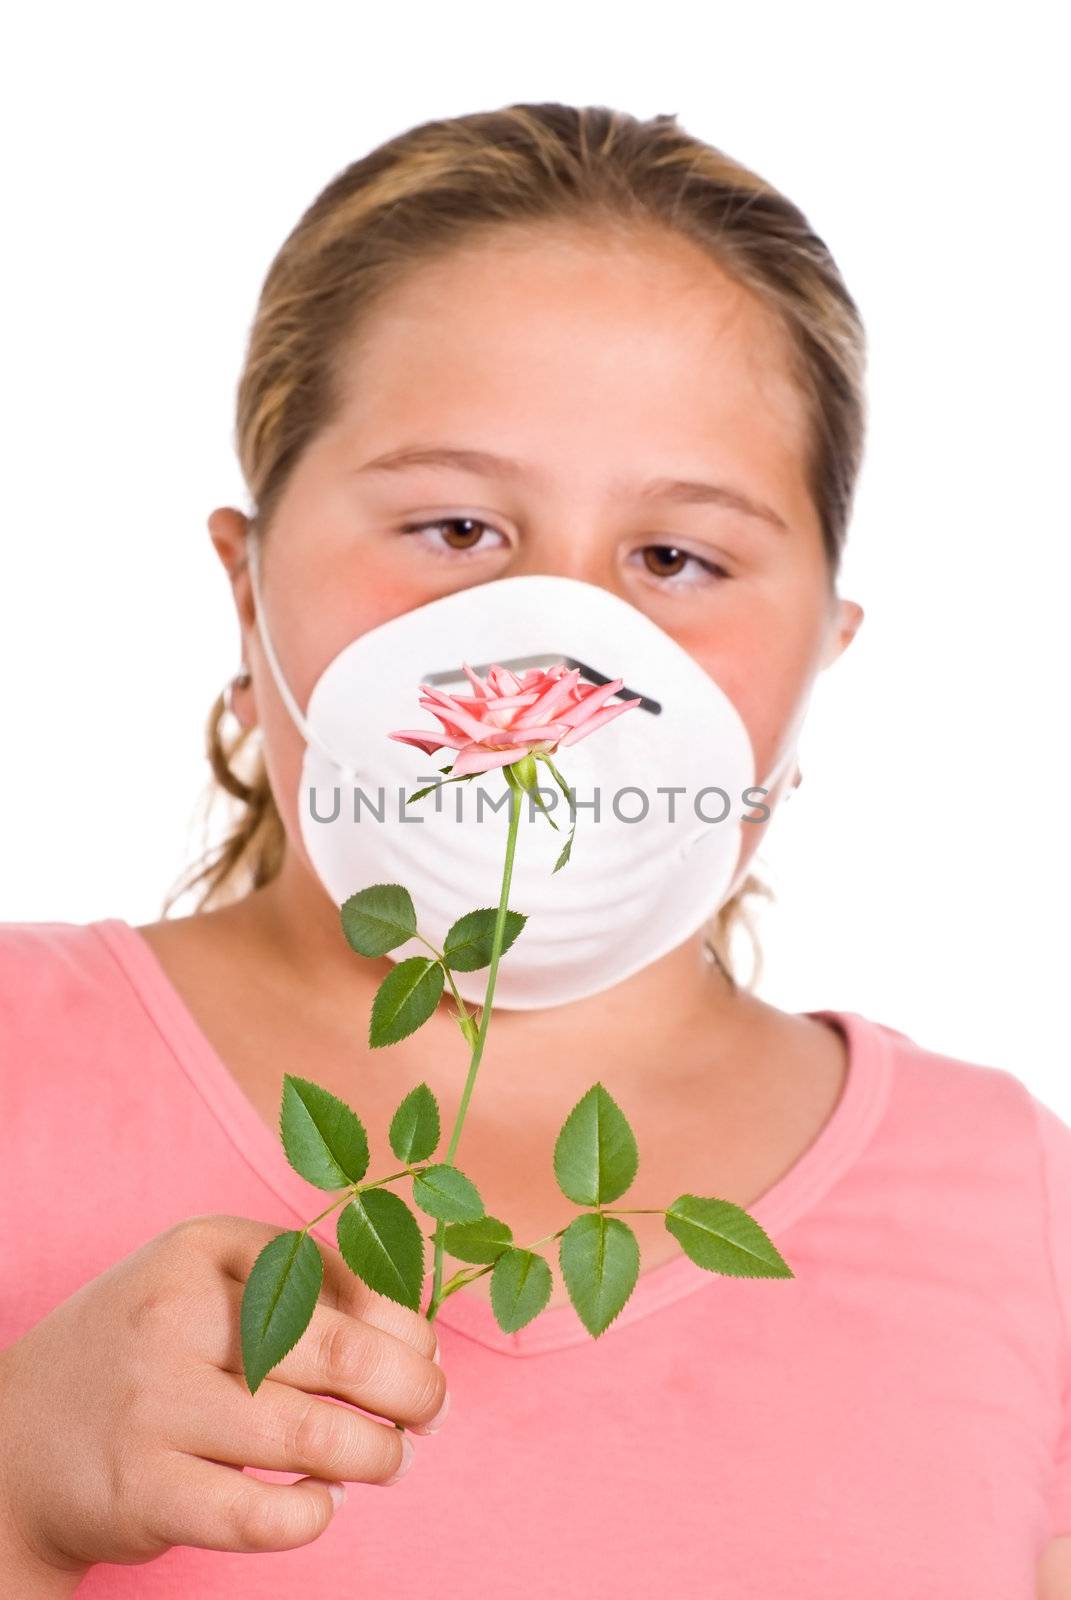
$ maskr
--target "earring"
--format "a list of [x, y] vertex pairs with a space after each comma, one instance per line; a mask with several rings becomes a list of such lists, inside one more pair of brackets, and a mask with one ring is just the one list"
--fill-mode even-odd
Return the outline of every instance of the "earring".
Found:
[[223, 699], [224, 707], [231, 715], [235, 715], [233, 704], [233, 692], [235, 688], [242, 689], [249, 687], [252, 681], [251, 674], [244, 662], [242, 667], [227, 683], [223, 691]]

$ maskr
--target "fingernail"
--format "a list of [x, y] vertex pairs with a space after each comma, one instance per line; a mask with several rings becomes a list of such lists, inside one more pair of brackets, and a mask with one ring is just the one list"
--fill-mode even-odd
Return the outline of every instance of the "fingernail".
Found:
[[447, 1389], [441, 1408], [434, 1418], [427, 1424], [421, 1427], [413, 1427], [412, 1431], [422, 1435], [432, 1434], [440, 1429], [448, 1413], [450, 1406], [450, 1393]]
[[345, 1485], [339, 1482], [330, 1482], [328, 1485], [329, 1492], [335, 1511], [345, 1502], [347, 1492]]
[[384, 1486], [389, 1486], [395, 1483], [408, 1471], [413, 1459], [413, 1447], [408, 1437], [403, 1434], [403, 1453], [401, 1465], [393, 1476], [384, 1482]]

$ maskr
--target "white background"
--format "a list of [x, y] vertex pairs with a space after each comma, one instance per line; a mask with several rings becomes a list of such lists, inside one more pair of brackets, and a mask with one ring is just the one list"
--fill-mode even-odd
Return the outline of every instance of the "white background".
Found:
[[683, 126], [757, 169], [796, 200], [831, 247], [869, 328], [871, 434], [840, 590], [866, 608], [862, 633], [821, 685], [801, 744], [805, 782], [772, 830], [760, 861], [779, 901], [761, 915], [767, 966], [759, 993], [780, 1007], [854, 1009], [952, 1055], [1009, 1068], [1071, 1121], [1065, 1014], [1068, 896], [1068, 508], [1067, 137], [1056, 6], [825, 6], [605, 6], [115, 5], [25, 7], [3, 42], [2, 120], [7, 236], [3, 254], [4, 558], [0, 588], [3, 783], [0, 920], [156, 919], [164, 892], [199, 844], [194, 808], [207, 776], [201, 729], [214, 694], [239, 663], [229, 594], [204, 524], [216, 504], [248, 505], [232, 450], [234, 388], [258, 291], [271, 258], [302, 210], [340, 168], [414, 122], [528, 99], [616, 105], [641, 116], [676, 111]]

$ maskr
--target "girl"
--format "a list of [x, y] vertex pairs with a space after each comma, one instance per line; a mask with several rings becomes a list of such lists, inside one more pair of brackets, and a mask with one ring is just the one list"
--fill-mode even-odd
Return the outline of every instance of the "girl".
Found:
[[[538, 103], [424, 124], [381, 146], [331, 181], [285, 241], [264, 282], [238, 392], [237, 442], [254, 509], [216, 508], [207, 525], [233, 592], [243, 664], [209, 718], [211, 769], [243, 808], [233, 833], [191, 881], [203, 894], [195, 913], [150, 923], [8, 924], [2, 928], [6, 1270], [0, 1321], [0, 1570], [11, 1595], [370, 1595], [533, 1596], [814, 1597], [1071, 1596], [1071, 1432], [1065, 1431], [1071, 1268], [1071, 1132], [1010, 1073], [945, 1057], [856, 1012], [781, 1013], [733, 975], [732, 935], [758, 885], [747, 872], [762, 826], [743, 827], [731, 883], [712, 884], [706, 922], [622, 975], [616, 944], [647, 934], [628, 923], [605, 927], [606, 970], [572, 998], [544, 990], [535, 1004], [496, 1007], [490, 1054], [465, 1124], [460, 1164], [520, 1243], [544, 1238], [576, 1214], [555, 1183], [550, 1154], [566, 1111], [598, 1079], [626, 1111], [642, 1155], [630, 1202], [644, 1268], [629, 1303], [598, 1341], [587, 1335], [559, 1280], [545, 1312], [516, 1334], [499, 1330], [481, 1277], [445, 1301], [433, 1322], [367, 1290], [339, 1260], [330, 1216], [312, 1229], [328, 1265], [308, 1331], [252, 1396], [243, 1379], [238, 1317], [244, 1281], [265, 1242], [321, 1210], [277, 1138], [282, 1075], [298, 1072], [355, 1106], [378, 1152], [403, 1092], [426, 1081], [452, 1127], [463, 1080], [452, 1006], [387, 1052], [364, 1043], [372, 996], [393, 962], [351, 952], [298, 815], [309, 695], [330, 662], [369, 631], [470, 587], [539, 574], [610, 594], [699, 669], [742, 719], [770, 814], [799, 779], [794, 740], [815, 680], [852, 642], [863, 613], [836, 585], [864, 439], [864, 338], [857, 310], [826, 248], [791, 201], [667, 117]], [[656, 1212], [682, 1192], [723, 1197], [751, 1211], [792, 1266], [791, 1280], [718, 1277], [687, 1259]], [[675, 916], [681, 887], [670, 877], [657, 914]]]

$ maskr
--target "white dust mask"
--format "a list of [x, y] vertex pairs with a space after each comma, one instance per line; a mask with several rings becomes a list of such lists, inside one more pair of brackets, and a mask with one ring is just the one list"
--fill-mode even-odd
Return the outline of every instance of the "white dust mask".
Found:
[[[693, 657], [639, 609], [600, 586], [552, 574], [509, 577], [463, 588], [376, 625], [346, 645], [322, 670], [303, 715], [283, 676], [268, 634], [258, 572], [259, 537], [248, 541], [260, 639], [282, 699], [306, 744], [298, 795], [299, 828], [309, 859], [335, 905], [374, 884], [403, 884], [414, 900], [421, 935], [441, 951], [451, 924], [471, 910], [498, 906], [504, 862], [510, 791], [501, 768], [450, 784], [407, 806], [403, 797], [435, 781], [457, 752], [446, 748], [431, 756], [388, 735], [426, 725], [431, 741], [443, 730], [417, 702], [421, 683], [464, 695], [470, 692], [463, 661], [483, 677], [495, 663], [517, 672], [563, 663], [594, 684], [623, 678], [623, 686], [606, 704], [640, 696], [642, 702], [550, 757], [574, 794], [578, 819], [569, 861], [553, 871], [572, 824], [568, 803], [543, 763], [536, 763], [541, 795], [559, 828], [555, 831], [529, 795], [523, 796], [508, 905], [528, 920], [498, 966], [494, 1003], [508, 1009], [539, 1009], [593, 995], [627, 978], [687, 940], [733, 895], [748, 870], [737, 866], [748, 816], [757, 813], [795, 756], [801, 707], [785, 752], [761, 787], [748, 732], [730, 698]], [[458, 992], [469, 1004], [483, 1002], [487, 968], [454, 974]], [[388, 953], [393, 962], [430, 952], [414, 938]]]

